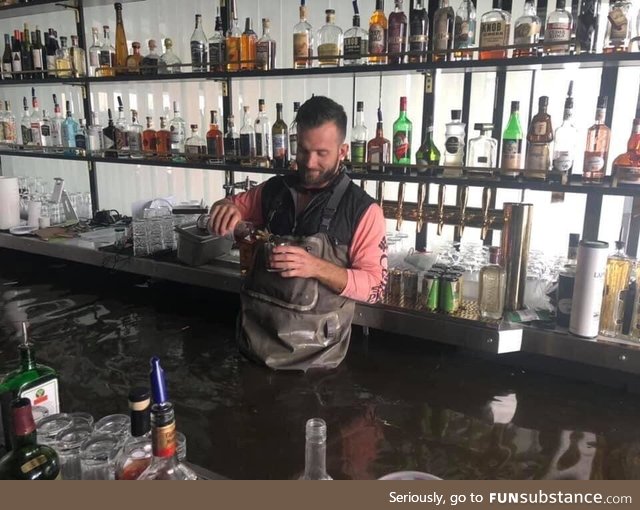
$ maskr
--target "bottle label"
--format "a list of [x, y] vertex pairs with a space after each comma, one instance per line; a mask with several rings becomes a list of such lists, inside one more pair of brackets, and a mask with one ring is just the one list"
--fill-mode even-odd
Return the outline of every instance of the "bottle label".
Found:
[[409, 162], [411, 157], [410, 137], [410, 133], [406, 131], [398, 131], [394, 133], [393, 142], [393, 149], [394, 157], [397, 162]]
[[191, 41], [191, 57], [192, 65], [195, 70], [203, 71], [206, 69], [207, 55], [207, 47], [204, 42], [196, 41]]
[[2, 121], [2, 128], [4, 136], [4, 140], [7, 142], [16, 142], [16, 127], [14, 123], [6, 121]]
[[22, 141], [23, 145], [31, 144], [32, 140], [31, 126], [22, 125], [21, 127]]
[[175, 421], [168, 425], [161, 427], [155, 427], [152, 431], [152, 445], [154, 456], [161, 457], [172, 457], [176, 451], [176, 440]]
[[271, 69], [271, 60], [272, 48], [271, 41], [264, 41], [256, 43], [256, 61], [258, 69], [267, 70]]
[[[404, 25], [399, 23], [395, 24], [395, 23], [389, 27], [388, 32], [388, 53], [398, 53], [404, 51], [405, 42], [406, 34], [406, 25]], [[401, 56], [397, 56], [393, 58], [404, 58]]]
[[310, 56], [310, 52], [309, 35], [306, 33], [297, 33], [293, 35], [293, 50], [294, 60], [299, 60], [306, 59]]
[[537, 42], [539, 38], [540, 27], [540, 23], [521, 23], [515, 28], [514, 33], [514, 44], [533, 44]]
[[13, 52], [12, 67], [12, 71], [15, 72], [21, 72], [22, 70], [22, 63], [20, 55], [20, 52]]
[[126, 148], [127, 146], [127, 132], [121, 129], [117, 128], [116, 127], [115, 134], [115, 146], [116, 150], [120, 150]]
[[295, 156], [297, 153], [297, 146], [298, 138], [296, 133], [294, 133], [289, 135], [289, 144], [290, 152], [291, 156]]
[[459, 151], [461, 147], [461, 142], [459, 138], [460, 137], [451, 136], [446, 139], [445, 144], [445, 148], [448, 154], [457, 154]]
[[[105, 51], [100, 51], [99, 56], [99, 65], [101, 66], [105, 66], [109, 67], [112, 65], [111, 58], [111, 52], [107, 50]], [[48, 68], [49, 66], [49, 62], [48, 64]]]
[[585, 155], [584, 164], [584, 172], [599, 172], [603, 170], [605, 165], [605, 161], [603, 156], [599, 154], [592, 155]]
[[621, 40], [625, 40], [628, 35], [628, 21], [627, 17], [622, 9], [618, 7], [614, 7], [608, 14], [608, 18], [610, 22], [610, 30], [609, 35], [610, 39]]
[[38, 385], [18, 393], [17, 397], [22, 398], [28, 398], [31, 402], [33, 406], [42, 406], [48, 409], [50, 415], [55, 414], [60, 412], [59, 405], [58, 380], [56, 377], [54, 379], [47, 381], [41, 385]]
[[521, 162], [521, 152], [522, 140], [520, 139], [514, 140], [504, 139], [502, 147], [502, 168], [508, 170], [520, 170]]
[[4, 77], [2, 78], [6, 79], [10, 79], [11, 77], [12, 67], [12, 63], [10, 62], [4, 62], [2, 66]]
[[[370, 146], [368, 152], [368, 162], [374, 164], [385, 163], [383, 155], [382, 147], [378, 146]], [[372, 171], [380, 171], [383, 169], [379, 166], [371, 166], [370, 169]]]
[[455, 35], [454, 39], [455, 43], [455, 48], [466, 48], [473, 44], [475, 40], [475, 21], [471, 20], [464, 20], [456, 15], [455, 28]]
[[612, 175], [616, 176], [617, 181], [620, 183], [632, 184], [636, 185], [640, 184], [640, 165], [633, 166], [629, 166], [620, 164], [614, 164], [612, 168]]
[[32, 122], [31, 125], [31, 140], [34, 144], [38, 146], [42, 146], [42, 137], [41, 124], [38, 122]]
[[447, 50], [449, 44], [450, 34], [448, 28], [449, 25], [447, 16], [443, 15], [438, 18], [435, 24], [434, 46], [434, 50]]
[[[207, 153], [213, 158], [222, 158], [223, 154], [220, 154], [220, 150], [219, 152], [218, 147], [217, 139], [215, 138], [207, 138]], [[242, 143], [242, 134], [241, 136], [241, 145]]]
[[240, 65], [241, 54], [240, 51], [240, 37], [232, 37], [228, 39], [225, 47], [226, 49], [226, 55], [227, 65], [232, 65], [236, 67]]
[[529, 170], [540, 171], [548, 171], [550, 163], [549, 145], [545, 143], [543, 144], [530, 144], [528, 148], [525, 165], [525, 171]]
[[321, 63], [329, 63], [333, 65], [338, 65], [339, 48], [337, 44], [333, 43], [326, 43], [318, 46], [318, 55]]
[[43, 137], [51, 137], [51, 129], [49, 125], [47, 124], [42, 124], [41, 129], [41, 133]]
[[43, 59], [42, 50], [38, 48], [39, 49], [33, 49], [32, 52], [33, 66], [34, 70], [42, 70], [43, 68]]
[[[344, 60], [359, 60], [362, 56], [363, 52], [362, 51], [362, 37], [355, 36], [353, 37], [346, 37], [343, 42], [344, 48]], [[365, 47], [364, 53], [365, 55], [367, 51]]]
[[[127, 136], [129, 148], [131, 151], [138, 152], [142, 152], [142, 142], [140, 134], [133, 132], [128, 132]], [[76, 140], [79, 138], [76, 136]]]
[[239, 154], [239, 138], [225, 137], [223, 142], [225, 155], [229, 158], [236, 158]]
[[20, 466], [20, 471], [25, 475], [34, 470], [40, 466], [46, 464], [48, 460], [45, 455], [40, 455], [25, 463]]
[[96, 68], [100, 66], [100, 56], [101, 52], [99, 51], [92, 51], [90, 52], [89, 53], [89, 63], [90, 67]]
[[269, 157], [269, 153], [270, 139], [269, 135], [266, 133], [262, 133], [260, 134], [256, 134], [256, 155], [262, 157]]
[[570, 24], [564, 23], [547, 23], [545, 30], [544, 37], [545, 43], [552, 42], [564, 42], [567, 44], [547, 47], [548, 51], [568, 51], [569, 45], [569, 41], [571, 37], [571, 28]]
[[479, 156], [476, 158], [475, 165], [475, 166], [484, 167], [488, 166], [488, 157], [486, 156]]
[[272, 139], [273, 143], [273, 157], [279, 159], [287, 159], [288, 146], [287, 148], [288, 136], [285, 134], [279, 133], [273, 135]]
[[372, 54], [378, 55], [386, 52], [386, 31], [381, 24], [372, 24], [369, 29], [369, 53]]
[[565, 299], [560, 299], [558, 302], [558, 311], [563, 314], [569, 316], [571, 312], [572, 304], [572, 298], [563, 298]]
[[569, 172], [573, 165], [573, 159], [569, 151], [556, 151], [554, 155], [553, 164], [553, 168], [558, 171], [565, 172]]
[[87, 148], [92, 151], [97, 151], [101, 149], [101, 142], [102, 138], [96, 133], [90, 133], [88, 137], [88, 146]]
[[351, 163], [364, 163], [365, 161], [366, 147], [366, 143], [363, 141], [351, 141]]
[[185, 153], [187, 154], [194, 155], [205, 154], [206, 152], [205, 147], [198, 145], [192, 145], [188, 144], [190, 145], [185, 145]]
[[545, 122], [535, 122], [532, 127], [533, 134], [537, 136], [543, 136], [547, 134], [547, 123]]
[[209, 43], [209, 62], [212, 69], [210, 70], [221, 70], [224, 63], [225, 47], [224, 41], [219, 41], [221, 42]]
[[421, 52], [426, 50], [428, 40], [428, 36], [424, 34], [417, 35], [411, 35], [409, 38], [409, 48], [411, 52]]
[[243, 157], [255, 157], [255, 138], [253, 134], [249, 133], [244, 134], [240, 133], [240, 155]]
[[505, 21], [501, 21], [481, 22], [480, 45], [481, 48], [490, 47], [499, 47], [507, 45], [509, 34]]

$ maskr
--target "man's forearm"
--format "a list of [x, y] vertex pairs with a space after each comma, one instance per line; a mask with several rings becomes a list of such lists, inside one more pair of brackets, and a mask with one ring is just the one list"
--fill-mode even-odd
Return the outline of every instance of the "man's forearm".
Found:
[[344, 268], [322, 259], [317, 259], [317, 267], [315, 273], [315, 278], [321, 283], [337, 294], [341, 294], [347, 284], [348, 278], [347, 270]]

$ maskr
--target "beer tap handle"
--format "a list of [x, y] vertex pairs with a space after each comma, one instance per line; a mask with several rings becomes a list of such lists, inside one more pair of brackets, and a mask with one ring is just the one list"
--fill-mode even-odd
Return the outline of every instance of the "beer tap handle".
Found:
[[428, 189], [428, 185], [425, 183], [421, 183], [418, 185], [417, 206], [417, 215], [416, 232], [419, 233], [422, 231], [424, 219], [424, 204], [427, 197]]
[[403, 219], [404, 198], [405, 192], [405, 182], [400, 182], [398, 188], [397, 208], [396, 213], [396, 230], [399, 231], [401, 230]]
[[443, 229], [444, 223], [444, 218], [445, 198], [446, 186], [440, 183], [438, 193], [437, 218], [438, 222], [437, 229], [437, 235], [441, 235]]
[[468, 196], [469, 190], [468, 186], [461, 186], [460, 191], [459, 202], [460, 200], [459, 209], [459, 214], [458, 231], [456, 237], [461, 238], [463, 234], [465, 226], [466, 218], [466, 211], [468, 200]]
[[482, 203], [482, 225], [480, 238], [484, 241], [487, 236], [489, 228], [489, 210], [492, 198], [492, 188], [488, 187], [483, 188]]

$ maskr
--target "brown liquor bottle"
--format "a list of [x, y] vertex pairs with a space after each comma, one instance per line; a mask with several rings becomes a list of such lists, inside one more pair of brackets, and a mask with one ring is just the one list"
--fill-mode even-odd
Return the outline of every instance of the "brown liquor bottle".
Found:
[[167, 127], [166, 117], [160, 117], [160, 129], [156, 133], [156, 152], [157, 156], [164, 158], [170, 157], [171, 151], [171, 134]]
[[380, 172], [384, 169], [382, 165], [390, 163], [391, 147], [391, 142], [384, 137], [383, 128], [382, 112], [380, 108], [378, 110], [378, 121], [376, 127], [376, 136], [367, 143], [367, 162], [369, 165], [369, 171], [374, 172]]
[[143, 142], [143, 151], [146, 157], [150, 157], [156, 155], [157, 143], [157, 134], [155, 129], [153, 129], [153, 120], [151, 116], [146, 116], [146, 128], [143, 132], [142, 138]]
[[126, 74], [126, 68], [128, 53], [128, 49], [122, 14], [122, 4], [118, 2], [114, 4], [116, 12], [116, 31], [115, 54], [115, 58], [116, 74]]
[[388, 21], [384, 11], [384, 0], [376, 0], [376, 6], [375, 10], [371, 16], [369, 22], [369, 63], [374, 64], [387, 64], [387, 47]]
[[434, 62], [449, 60], [453, 60], [453, 55], [451, 51], [454, 47], [455, 37], [455, 13], [453, 9], [449, 4], [449, 0], [440, 0], [440, 8], [435, 12], [433, 22], [433, 35], [432, 39], [433, 59]]
[[541, 96], [539, 99], [539, 112], [532, 118], [527, 137], [527, 148], [524, 174], [526, 178], [545, 179], [551, 166], [551, 158], [550, 145], [553, 140], [553, 129], [550, 116], [547, 112], [548, 102], [548, 96]]
[[250, 17], [247, 17], [245, 21], [245, 30], [242, 34], [241, 39], [241, 70], [252, 70], [256, 68], [257, 35], [252, 28], [252, 21]]
[[396, 64], [404, 62], [404, 54], [406, 50], [407, 30], [408, 21], [406, 15], [403, 10], [403, 0], [395, 0], [395, 10], [390, 14], [388, 22], [388, 41], [389, 63]]
[[140, 68], [142, 61], [142, 56], [140, 52], [140, 43], [136, 41], [132, 43], [133, 53], [127, 57], [126, 61], [126, 65], [127, 73], [132, 74], [140, 74]]
[[207, 151], [210, 161], [216, 163], [222, 163], [224, 160], [224, 137], [222, 132], [219, 128], [217, 110], [210, 110], [211, 120], [210, 127], [206, 135]]

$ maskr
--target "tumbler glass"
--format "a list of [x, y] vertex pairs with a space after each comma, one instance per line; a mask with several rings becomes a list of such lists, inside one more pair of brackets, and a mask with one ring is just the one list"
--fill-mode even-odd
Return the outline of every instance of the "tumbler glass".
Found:
[[103, 434], [99, 434], [88, 437], [80, 446], [80, 455], [81, 477], [84, 480], [111, 480], [115, 479], [115, 459], [120, 445], [117, 437], [113, 435]]
[[80, 450], [82, 443], [91, 436], [92, 429], [85, 423], [79, 425], [75, 425], [62, 431], [57, 435], [54, 447], [58, 454], [60, 462], [61, 474], [63, 480], [82, 480], [80, 457]]
[[73, 419], [69, 414], [63, 413], [57, 413], [41, 419], [37, 425], [37, 440], [39, 444], [51, 445], [51, 446], [55, 445], [57, 435], [62, 431], [69, 428], [73, 425]]
[[114, 436], [119, 442], [123, 442], [130, 434], [131, 421], [129, 416], [124, 414], [112, 414], [102, 418], [95, 423], [94, 430], [96, 434]]

